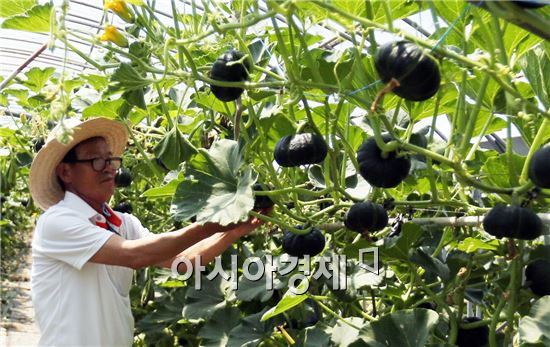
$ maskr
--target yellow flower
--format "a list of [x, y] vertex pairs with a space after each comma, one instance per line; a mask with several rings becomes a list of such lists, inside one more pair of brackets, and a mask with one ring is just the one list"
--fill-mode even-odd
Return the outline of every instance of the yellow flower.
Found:
[[126, 1], [122, 0], [107, 0], [104, 5], [104, 9], [106, 10], [110, 10], [117, 14], [120, 18], [129, 23], [132, 23], [134, 20], [134, 15], [132, 10], [126, 3]]
[[121, 47], [128, 47], [128, 41], [125, 36], [118, 31], [115, 26], [111, 25], [107, 25], [104, 32], [100, 37], [101, 42], [102, 41], [108, 41], [112, 42], [118, 46]]

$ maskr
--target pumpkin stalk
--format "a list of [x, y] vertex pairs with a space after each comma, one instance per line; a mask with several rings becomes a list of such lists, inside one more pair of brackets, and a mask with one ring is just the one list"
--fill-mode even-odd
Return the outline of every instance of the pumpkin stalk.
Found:
[[389, 93], [395, 88], [399, 87], [400, 83], [397, 79], [393, 78], [392, 78], [388, 84], [377, 94], [371, 106], [371, 112], [376, 113], [378, 108], [378, 106], [383, 100], [383, 96], [384, 98], [385, 94]]

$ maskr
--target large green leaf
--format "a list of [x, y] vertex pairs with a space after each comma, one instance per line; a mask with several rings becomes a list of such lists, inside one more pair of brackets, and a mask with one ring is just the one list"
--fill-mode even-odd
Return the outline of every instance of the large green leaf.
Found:
[[192, 155], [197, 153], [195, 148], [181, 132], [177, 126], [174, 126], [171, 130], [167, 132], [163, 138], [159, 142], [154, 149], [154, 152], [157, 158], [161, 161], [164, 166], [170, 170], [176, 170], [181, 163], [188, 160]]
[[0, 3], [0, 17], [5, 18], [23, 13], [30, 9], [37, 4], [37, 0], [2, 0]]
[[34, 6], [23, 14], [13, 16], [7, 19], [3, 22], [1, 27], [5, 29], [13, 29], [34, 32], [50, 32], [50, 23], [52, 7], [52, 3], [46, 3], [48, 4]]
[[550, 108], [550, 87], [547, 82], [547, 78], [550, 74], [550, 60], [544, 49], [539, 46], [527, 52], [524, 56], [524, 58], [519, 62], [525, 75], [540, 101], [546, 108]]
[[44, 87], [51, 76], [55, 72], [55, 68], [51, 67], [41, 69], [37, 67], [34, 67], [25, 73], [27, 79], [21, 83], [33, 91], [33, 92], [38, 93]]
[[122, 99], [118, 99], [116, 100], [104, 100], [106, 101], [101, 100], [85, 108], [82, 112], [83, 118], [99, 117], [103, 117], [113, 119], [117, 118], [119, 109], [125, 101]]
[[[201, 276], [201, 285], [198, 289], [194, 286], [188, 289], [185, 300], [185, 304], [182, 311], [183, 318], [190, 320], [209, 319], [213, 316], [215, 312], [226, 307], [225, 292], [229, 284], [218, 276], [211, 280], [207, 280], [206, 276]], [[194, 275], [198, 276], [199, 274]]]
[[381, 247], [379, 251], [381, 254], [390, 258], [396, 258], [404, 260], [409, 262], [409, 252], [414, 244], [418, 239], [422, 235], [423, 231], [420, 226], [412, 223], [406, 223], [401, 226], [401, 232], [399, 236], [385, 239], [384, 246], [385, 247]]
[[447, 282], [450, 278], [450, 272], [448, 266], [442, 262], [438, 259], [433, 257], [429, 254], [422, 248], [417, 248], [413, 253], [410, 258], [411, 261], [419, 265], [426, 270], [439, 276], [443, 281]]
[[482, 171], [485, 176], [483, 179], [497, 186], [508, 188], [518, 186], [518, 179], [523, 167], [525, 161], [525, 157], [514, 154], [513, 153], [509, 161], [509, 157], [507, 154], [503, 154], [496, 157], [489, 158], [483, 166]]
[[201, 346], [208, 347], [222, 347], [226, 346], [229, 336], [230, 331], [238, 324], [240, 316], [240, 310], [234, 307], [226, 307], [215, 312], [212, 316], [199, 331], [198, 335], [202, 337]]
[[359, 337], [370, 347], [391, 347], [395, 346], [406, 347], [411, 347], [424, 346], [428, 339], [430, 332], [435, 326], [439, 318], [438, 314], [434, 310], [420, 309], [406, 310], [398, 311], [382, 317], [377, 321], [372, 322], [362, 328]]
[[529, 316], [525, 316], [520, 319], [519, 326], [519, 332], [520, 342], [523, 343], [538, 344], [546, 346], [550, 345], [550, 297], [549, 295], [542, 297], [531, 307]]
[[250, 315], [245, 318], [241, 319], [240, 324], [238, 325], [230, 331], [229, 338], [226, 345], [228, 347], [234, 347], [257, 346], [262, 340], [270, 338], [273, 333], [275, 322], [273, 319], [266, 322], [261, 322], [260, 319], [264, 314], [267, 308], [258, 313]]
[[131, 65], [127, 63], [121, 63], [119, 67], [115, 71], [111, 77], [111, 85], [116, 89], [132, 90], [145, 87], [153, 82], [153, 81], [144, 77]]
[[248, 212], [253, 208], [254, 202], [252, 190], [252, 186], [256, 180], [256, 174], [247, 166], [243, 166], [243, 158], [237, 142], [230, 140], [220, 140], [215, 142], [209, 150], [199, 149], [199, 153], [190, 161], [190, 167], [185, 171], [186, 179], [178, 185], [172, 204], [172, 212], [176, 220], [185, 220], [196, 214], [197, 223], [213, 222], [226, 225], [248, 219]]
[[[332, 330], [332, 334], [331, 339], [333, 343], [337, 346], [342, 347], [346, 347], [348, 346], [359, 337], [360, 331], [353, 327], [339, 320], [337, 321]], [[364, 324], [364, 319], [357, 317], [349, 317], [344, 319], [355, 326], [362, 327]]]

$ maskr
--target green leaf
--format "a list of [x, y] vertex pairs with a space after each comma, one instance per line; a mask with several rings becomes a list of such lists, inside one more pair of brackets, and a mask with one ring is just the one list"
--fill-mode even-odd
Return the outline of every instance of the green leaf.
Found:
[[5, 18], [24, 13], [30, 9], [37, 4], [37, 0], [2, 0], [0, 6], [0, 18]]
[[115, 89], [119, 89], [132, 90], [145, 87], [153, 82], [152, 80], [145, 78], [133, 67], [127, 63], [121, 63], [119, 67], [115, 71], [111, 77], [111, 84]]
[[[277, 305], [266, 311], [264, 315], [261, 317], [261, 321], [265, 321], [290, 309], [298, 305], [308, 298], [308, 296], [304, 294], [300, 295], [296, 295], [295, 293], [290, 290], [288, 290], [284, 295], [282, 299], [277, 303]], [[304, 283], [303, 281], [297, 289], [300, 289], [300, 286]]]
[[230, 331], [229, 338], [226, 345], [228, 347], [245, 347], [257, 346], [262, 340], [270, 338], [273, 333], [275, 322], [272, 320], [262, 323], [260, 319], [264, 314], [267, 308], [257, 313], [246, 317], [240, 320], [240, 324], [238, 325]]
[[123, 93], [122, 97], [128, 104], [132, 106], [136, 106], [142, 109], [143, 110], [147, 110], [147, 106], [144, 97], [144, 93], [143, 88], [140, 88], [136, 89], [130, 90]]
[[[258, 300], [262, 302], [265, 302], [270, 299], [274, 295], [274, 290], [266, 290], [266, 273], [264, 270], [260, 279], [253, 281], [249, 279], [245, 275], [241, 275], [238, 281], [238, 288], [235, 292], [237, 299], [241, 300], [246, 301]], [[256, 262], [252, 262], [249, 266], [249, 271], [252, 275], [257, 273], [262, 269], [258, 269], [258, 265]], [[265, 265], [264, 259], [262, 259], [262, 260]]]
[[[332, 334], [331, 339], [335, 344], [336, 346], [345, 347], [349, 346], [350, 344], [358, 338], [360, 331], [354, 328], [349, 325], [342, 322], [339, 319], [332, 329]], [[350, 317], [345, 319], [346, 321], [356, 326], [361, 327], [364, 325], [363, 319], [358, 317]]]
[[237, 142], [230, 140], [220, 140], [215, 142], [209, 150], [199, 149], [199, 153], [190, 162], [190, 167], [185, 171], [186, 179], [178, 185], [172, 204], [172, 212], [176, 220], [185, 220], [196, 214], [197, 223], [213, 222], [226, 225], [247, 219], [249, 211], [253, 208], [254, 202], [252, 190], [252, 186], [256, 179], [256, 174], [247, 166], [243, 166], [243, 158]]
[[189, 141], [181, 132], [177, 126], [175, 126], [168, 132], [165, 135], [155, 147], [154, 152], [157, 158], [170, 170], [176, 170], [182, 162], [187, 161], [192, 155], [198, 153], [194, 147]]
[[[489, 111], [486, 109], [481, 109], [476, 120], [472, 136], [479, 136], [488, 119], [489, 115]], [[500, 118], [493, 116], [485, 132], [485, 135], [493, 133], [503, 129], [507, 126], [506, 122]]]
[[202, 276], [201, 281], [201, 285], [199, 289], [197, 289], [193, 286], [188, 289], [185, 300], [185, 304], [182, 311], [183, 318], [190, 320], [202, 319], [207, 320], [211, 318], [215, 312], [226, 307], [226, 302], [224, 293], [228, 285], [228, 282], [222, 280], [220, 276], [218, 276], [211, 280], [207, 280], [206, 276]]
[[540, 344], [546, 346], [550, 345], [550, 296], [548, 295], [537, 300], [531, 308], [529, 315], [521, 318], [519, 324], [519, 335], [520, 343]]
[[442, 262], [438, 259], [433, 257], [421, 248], [417, 248], [413, 253], [410, 258], [411, 261], [419, 265], [426, 270], [435, 274], [440, 277], [443, 281], [447, 282], [450, 278], [450, 272], [448, 266]]
[[7, 138], [11, 137], [15, 134], [15, 130], [8, 128], [0, 128], [0, 137], [7, 137]]
[[385, 239], [384, 246], [379, 251], [384, 255], [390, 258], [396, 258], [404, 260], [409, 262], [409, 251], [420, 236], [423, 232], [420, 226], [412, 223], [404, 223], [401, 228], [401, 232], [399, 236]]
[[55, 68], [51, 67], [46, 68], [42, 69], [34, 67], [25, 73], [27, 80], [21, 83], [33, 91], [33, 92], [38, 93], [46, 84], [51, 76], [55, 72]]
[[95, 90], [99, 91], [104, 88], [108, 86], [108, 78], [104, 76], [100, 75], [88, 74], [80, 74], [79, 76], [87, 81]]
[[550, 108], [550, 88], [546, 82], [550, 72], [550, 60], [544, 50], [539, 46], [529, 50], [519, 62], [526, 77], [540, 101], [546, 108]]
[[99, 117], [103, 117], [113, 119], [117, 118], [119, 109], [125, 101], [122, 99], [113, 100], [99, 101], [85, 108], [82, 112], [83, 118]]
[[497, 250], [499, 246], [498, 240], [485, 241], [477, 239], [470, 237], [468, 237], [461, 242], [457, 247], [458, 250], [463, 251], [467, 253], [474, 253], [481, 249], [488, 250]]
[[171, 197], [175, 194], [177, 187], [181, 181], [182, 180], [176, 179], [171, 181], [167, 184], [159, 187], [152, 188], [146, 191], [141, 195], [148, 198], [154, 198]]
[[2, 23], [1, 27], [5, 29], [11, 29], [35, 32], [50, 32], [50, 23], [52, 7], [52, 3], [46, 3], [48, 4], [34, 6], [23, 14], [13, 16], [7, 19]]
[[215, 312], [212, 316], [199, 331], [197, 335], [203, 338], [200, 345], [206, 347], [221, 347], [226, 346], [229, 336], [230, 331], [238, 324], [240, 316], [240, 310], [234, 307], [226, 307]]
[[405, 347], [425, 346], [431, 331], [435, 326], [439, 318], [438, 314], [434, 310], [420, 309], [412, 309], [399, 311], [381, 317], [378, 321], [374, 321], [362, 328], [360, 334], [360, 338], [370, 347], [381, 347], [385, 346], [390, 347], [396, 346]]
[[489, 182], [497, 186], [508, 188], [518, 186], [518, 179], [521, 173], [525, 161], [525, 157], [516, 154], [512, 154], [510, 162], [508, 154], [502, 154], [498, 156], [489, 158], [483, 166], [481, 170], [485, 176], [484, 180]]
[[232, 116], [235, 111], [235, 107], [233, 102], [226, 103], [217, 99], [213, 93], [200, 92], [191, 97], [196, 103], [207, 109], [210, 109], [228, 116]]

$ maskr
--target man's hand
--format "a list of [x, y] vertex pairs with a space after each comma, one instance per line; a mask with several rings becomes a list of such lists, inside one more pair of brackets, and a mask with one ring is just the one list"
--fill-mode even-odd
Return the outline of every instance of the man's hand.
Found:
[[[236, 237], [241, 237], [247, 235], [258, 227], [265, 223], [264, 221], [255, 217], [250, 217], [246, 222], [242, 222], [237, 224], [235, 228], [231, 229], [229, 232], [234, 233]], [[272, 208], [264, 209], [258, 211], [259, 213], [264, 214], [269, 214]]]

